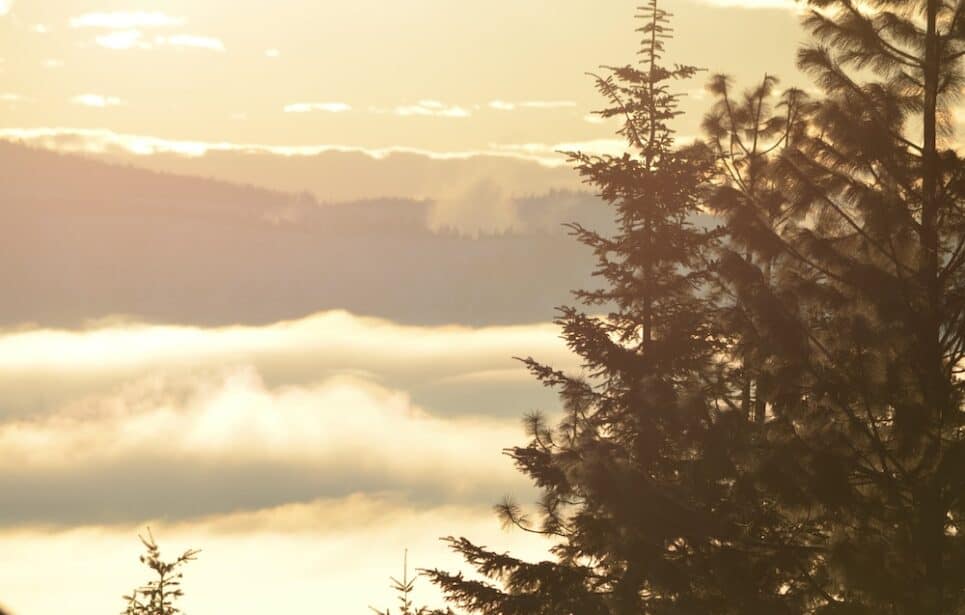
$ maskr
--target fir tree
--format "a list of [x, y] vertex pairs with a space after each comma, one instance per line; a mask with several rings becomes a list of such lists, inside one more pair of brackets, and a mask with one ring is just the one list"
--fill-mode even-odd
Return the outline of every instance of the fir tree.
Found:
[[153, 571], [156, 577], [143, 586], [139, 587], [123, 597], [127, 604], [124, 615], [177, 615], [182, 612], [175, 604], [183, 595], [181, 585], [183, 574], [180, 569], [187, 563], [194, 560], [200, 551], [196, 550], [188, 550], [173, 561], [165, 562], [149, 529], [147, 538], [140, 536], [139, 537], [146, 550], [146, 554], [140, 556], [140, 561]]
[[[741, 258], [749, 264], [759, 266], [762, 284], [771, 286], [775, 262], [782, 254], [760, 229], [779, 229], [785, 225], [791, 212], [787, 206], [780, 180], [774, 169], [776, 156], [792, 144], [806, 127], [811, 106], [803, 90], [791, 88], [782, 92], [776, 109], [772, 104], [779, 79], [766, 74], [760, 84], [738, 97], [734, 96], [730, 77], [716, 74], [707, 87], [717, 100], [702, 123], [717, 162], [717, 176], [707, 204], [710, 209], [726, 220], [729, 256]], [[762, 368], [760, 355], [761, 334], [744, 305], [738, 288], [723, 288], [720, 316], [725, 319], [722, 328], [735, 343], [729, 350], [736, 368], [731, 376], [735, 381], [738, 400], [742, 413], [760, 425], [765, 421], [767, 410], [766, 394], [768, 371]]]
[[[408, 550], [405, 550], [403, 561], [403, 574], [401, 580], [390, 576], [391, 588], [396, 592], [399, 605], [398, 610], [398, 615], [453, 615], [450, 610], [432, 610], [426, 607], [416, 607], [412, 597], [416, 581], [420, 575], [409, 576], [408, 557]], [[379, 615], [391, 615], [391, 609], [380, 610], [370, 606], [370, 610]]]
[[506, 523], [553, 538], [554, 561], [531, 563], [475, 545], [465, 538], [448, 540], [481, 574], [498, 583], [473, 580], [436, 570], [428, 574], [454, 602], [470, 611], [495, 614], [714, 613], [781, 612], [783, 568], [745, 548], [746, 528], [760, 517], [755, 507], [741, 508], [733, 494], [738, 469], [732, 461], [743, 444], [746, 421], [738, 411], [716, 405], [721, 380], [715, 368], [721, 349], [715, 305], [706, 291], [709, 258], [716, 234], [694, 225], [713, 166], [709, 150], [703, 146], [677, 147], [670, 123], [679, 113], [671, 84], [696, 75], [694, 66], [663, 67], [660, 60], [669, 34], [668, 14], [652, 0], [639, 16], [645, 20], [640, 64], [609, 68], [595, 83], [610, 104], [599, 115], [620, 120], [629, 151], [621, 156], [571, 155], [576, 168], [614, 210], [617, 231], [610, 237], [577, 225], [570, 226], [575, 236], [595, 251], [602, 288], [576, 294], [586, 308], [611, 311], [602, 318], [568, 306], [557, 319], [569, 347], [582, 358], [587, 377], [581, 380], [527, 358], [527, 365], [539, 380], [559, 391], [566, 415], [554, 430], [539, 414], [527, 418], [530, 445], [509, 450], [517, 466], [543, 490], [538, 520], [533, 522], [511, 501], [498, 507]]

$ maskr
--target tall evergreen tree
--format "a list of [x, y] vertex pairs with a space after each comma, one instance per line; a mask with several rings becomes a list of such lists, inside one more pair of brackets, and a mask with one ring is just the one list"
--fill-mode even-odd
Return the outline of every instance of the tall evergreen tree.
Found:
[[[706, 88], [716, 97], [716, 102], [704, 119], [703, 127], [717, 162], [715, 187], [708, 196], [708, 208], [724, 218], [728, 232], [728, 247], [749, 264], [759, 266], [762, 274], [761, 283], [771, 286], [775, 260], [781, 256], [772, 242], [762, 241], [760, 229], [780, 228], [787, 222], [789, 212], [779, 177], [774, 171], [776, 155], [797, 141], [797, 137], [806, 127], [810, 107], [805, 93], [795, 87], [782, 91], [775, 109], [772, 101], [777, 95], [778, 78], [766, 74], [759, 84], [739, 97], [734, 96], [731, 79], [724, 75], [715, 75]], [[759, 425], [765, 421], [767, 412], [766, 392], [768, 374], [761, 364], [763, 358], [758, 356], [762, 332], [755, 326], [738, 293], [729, 287], [730, 297], [724, 296], [721, 306], [722, 326], [736, 343], [729, 349], [735, 365], [734, 374], [741, 412]]]
[[[962, 87], [963, 3], [938, 0], [814, 0], [805, 21], [816, 41], [800, 51], [799, 63], [825, 91], [806, 124], [769, 164], [768, 175], [779, 189], [771, 202], [734, 189], [718, 202], [738, 214], [729, 220], [731, 247], [721, 260], [722, 281], [736, 291], [757, 335], [741, 340], [753, 348], [770, 418], [755, 441], [755, 463], [744, 479], [775, 513], [771, 527], [797, 558], [807, 576], [788, 581], [787, 591], [813, 588], [804, 612], [891, 613], [965, 613], [965, 553], [960, 532], [965, 468], [960, 373], [965, 345], [965, 288], [965, 239], [962, 212], [962, 162], [953, 148], [951, 126], [946, 120]], [[740, 252], [752, 245], [770, 257], [749, 260]]]
[[176, 604], [183, 595], [182, 584], [183, 574], [181, 570], [185, 564], [196, 559], [200, 550], [187, 550], [175, 560], [166, 562], [162, 559], [160, 550], [154, 539], [153, 535], [148, 529], [148, 537], [138, 536], [147, 551], [139, 560], [150, 569], [156, 577], [144, 585], [137, 588], [123, 598], [127, 605], [123, 615], [178, 615], [184, 612]]
[[[456, 539], [451, 544], [496, 585], [434, 570], [430, 575], [456, 603], [482, 613], [965, 613], [965, 545], [961, 527], [965, 495], [965, 431], [961, 376], [965, 348], [965, 227], [962, 162], [956, 151], [950, 117], [964, 84], [961, 69], [965, 13], [963, 0], [811, 0], [806, 22], [816, 42], [800, 51], [799, 63], [823, 88], [825, 97], [811, 105], [800, 91], [788, 90], [776, 110], [767, 107], [775, 82], [771, 77], [738, 101], [723, 77], [711, 81], [718, 103], [705, 120], [711, 155], [697, 147], [676, 150], [668, 123], [676, 113], [669, 80], [694, 75], [690, 67], [659, 68], [666, 14], [650, 3], [642, 66], [614, 68], [596, 83], [612, 104], [602, 115], [624, 118], [623, 134], [634, 153], [619, 157], [573, 156], [578, 169], [615, 209], [619, 232], [609, 238], [575, 225], [573, 232], [596, 251], [604, 289], [578, 294], [588, 307], [616, 306], [605, 319], [564, 308], [560, 320], [568, 345], [584, 359], [588, 376], [579, 380], [529, 360], [537, 377], [560, 390], [567, 417], [553, 430], [537, 415], [528, 420], [532, 442], [510, 454], [544, 492], [539, 524], [533, 526], [511, 502], [500, 509], [508, 522], [555, 538], [555, 561], [532, 564]], [[711, 159], [715, 172], [706, 201], [726, 222], [720, 245], [692, 225]]]
[[562, 308], [558, 321], [568, 346], [583, 359], [586, 378], [576, 378], [527, 358], [526, 363], [539, 380], [560, 392], [566, 416], [552, 429], [541, 415], [528, 417], [529, 445], [508, 451], [518, 466], [543, 492], [537, 521], [533, 522], [511, 501], [499, 507], [505, 522], [552, 538], [555, 560], [531, 564], [478, 546], [465, 539], [449, 539], [453, 548], [494, 584], [436, 570], [427, 573], [456, 604], [475, 612], [496, 614], [713, 613], [782, 612], [784, 566], [745, 548], [747, 529], [760, 523], [756, 505], [734, 495], [738, 469], [732, 461], [744, 447], [745, 417], [735, 409], [717, 406], [721, 382], [715, 369], [721, 349], [713, 299], [705, 290], [714, 233], [695, 224], [714, 159], [702, 145], [678, 148], [670, 123], [679, 113], [672, 83], [696, 75], [692, 66], [663, 67], [660, 59], [670, 32], [667, 13], [653, 0], [641, 12], [643, 41], [640, 64], [609, 68], [595, 83], [609, 104], [599, 115], [620, 120], [629, 151], [621, 156], [571, 155], [575, 167], [613, 209], [617, 231], [610, 237], [574, 224], [572, 234], [595, 251], [602, 288], [576, 293], [585, 308], [611, 311], [601, 318], [572, 307]]

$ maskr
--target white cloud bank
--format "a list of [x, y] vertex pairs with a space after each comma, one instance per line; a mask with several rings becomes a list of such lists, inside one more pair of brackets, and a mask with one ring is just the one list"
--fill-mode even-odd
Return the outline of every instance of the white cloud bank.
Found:
[[[547, 167], [559, 167], [566, 164], [565, 158], [557, 154], [552, 144], [493, 144], [487, 149], [459, 151], [437, 151], [401, 146], [373, 148], [336, 144], [302, 145], [296, 146], [166, 139], [154, 136], [119, 133], [104, 129], [53, 127], [0, 129], [0, 139], [12, 140], [60, 151], [100, 154], [120, 151], [136, 155], [175, 154], [188, 157], [200, 157], [212, 152], [233, 152], [287, 156], [314, 156], [328, 152], [360, 153], [375, 159], [383, 159], [394, 154], [413, 154], [436, 160], [462, 160], [480, 157], [502, 157], [535, 162]], [[609, 140], [569, 143], [588, 148], [608, 144]]]
[[[253, 514], [242, 513], [176, 525], [152, 522], [150, 526], [166, 558], [190, 548], [202, 548], [199, 558], [184, 569], [184, 598], [181, 605], [187, 613], [230, 613], [234, 615], [263, 615], [267, 613], [363, 613], [369, 607], [394, 607], [397, 598], [388, 586], [388, 577], [401, 575], [403, 551], [408, 549], [409, 573], [417, 566], [459, 570], [464, 564], [437, 539], [446, 534], [465, 535], [493, 548], [536, 560], [546, 557], [546, 541], [520, 532], [503, 531], [487, 506], [416, 507], [391, 496], [355, 496], [280, 507]], [[124, 610], [120, 595], [147, 580], [147, 569], [137, 562], [142, 550], [136, 536], [145, 530], [144, 524], [115, 527], [83, 527], [62, 531], [33, 530], [0, 532], [4, 556], [0, 560], [3, 605], [15, 615], [46, 615], [112, 613]], [[424, 580], [418, 580], [413, 594], [417, 603], [441, 606], [437, 591]], [[57, 591], [50, 591], [51, 579], [56, 579]]]
[[[463, 107], [456, 105], [449, 105], [439, 101], [428, 99], [424, 99], [413, 105], [404, 105], [395, 107], [390, 113], [403, 117], [419, 116], [424, 117], [467, 118], [472, 115], [471, 111]], [[376, 113], [387, 113], [385, 109], [373, 108], [372, 111]]]
[[159, 46], [167, 46], [185, 48], [194, 48], [205, 49], [220, 52], [225, 52], [225, 44], [219, 39], [214, 37], [185, 34], [180, 34], [164, 37], [155, 37], [155, 44]]
[[0, 404], [6, 408], [8, 416], [16, 415], [17, 406], [45, 391], [43, 397], [56, 407], [70, 399], [96, 394], [154, 374], [212, 373], [230, 367], [252, 366], [278, 384], [304, 386], [333, 375], [362, 374], [390, 386], [410, 391], [453, 378], [502, 370], [526, 374], [512, 356], [528, 354], [567, 368], [576, 367], [554, 324], [539, 324], [474, 328], [461, 326], [409, 326], [337, 311], [319, 313], [302, 319], [261, 326], [202, 327], [109, 322], [83, 331], [40, 329], [0, 333], [0, 372], [5, 386], [0, 387]]
[[119, 30], [95, 38], [95, 42], [100, 46], [108, 49], [117, 50], [124, 50], [136, 48], [149, 48], [150, 46], [144, 39], [143, 34], [138, 30]]
[[[17, 141], [62, 152], [102, 154], [120, 152], [143, 156], [163, 154], [175, 154], [187, 157], [201, 157], [213, 152], [230, 152], [287, 156], [315, 156], [329, 152], [358, 153], [380, 160], [395, 154], [413, 154], [436, 160], [464, 160], [479, 157], [502, 157], [535, 162], [546, 167], [559, 167], [567, 165], [561, 151], [581, 151], [592, 154], [621, 155], [628, 147], [623, 139], [601, 139], [554, 143], [521, 143], [511, 144], [491, 143], [488, 149], [446, 152], [399, 146], [372, 148], [335, 144], [303, 145], [293, 146], [165, 139], [160, 137], [119, 133], [104, 129], [43, 127], [38, 128], [0, 128], [0, 139]], [[694, 137], [678, 136], [677, 142], [691, 142]], [[308, 112], [300, 106], [287, 112]], [[331, 112], [335, 109], [317, 109]]]
[[105, 96], [97, 94], [81, 94], [71, 98], [71, 102], [78, 105], [99, 108], [118, 106], [124, 104], [120, 98], [112, 96]]
[[0, 0], [0, 17], [7, 15], [11, 11], [13, 4], [13, 0]]
[[500, 450], [525, 440], [516, 420], [469, 417], [436, 418], [412, 402], [408, 395], [353, 376], [332, 377], [312, 385], [270, 388], [253, 368], [241, 368], [217, 374], [174, 377], [151, 375], [102, 394], [76, 399], [41, 417], [0, 423], [0, 484], [6, 493], [18, 493], [17, 502], [8, 502], [0, 514], [0, 525], [134, 523], [157, 518], [188, 519], [237, 511], [253, 511], [324, 497], [343, 497], [358, 491], [373, 493], [393, 491], [420, 503], [479, 503], [497, 499], [503, 489], [525, 490], [525, 485]]

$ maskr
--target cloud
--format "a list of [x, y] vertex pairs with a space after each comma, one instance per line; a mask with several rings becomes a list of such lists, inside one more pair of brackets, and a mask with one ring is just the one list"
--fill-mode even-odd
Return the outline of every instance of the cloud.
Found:
[[[593, 155], [603, 155], [620, 156], [629, 149], [625, 139], [615, 138], [607, 138], [583, 141], [563, 142], [553, 144], [539, 143], [509, 144], [491, 144], [494, 149], [542, 157], [561, 152], [582, 152]], [[674, 141], [678, 144], [693, 142], [694, 137], [686, 135], [677, 135]]]
[[[406, 117], [413, 116], [459, 118], [466, 118], [471, 116], [471, 112], [460, 106], [451, 106], [435, 100], [420, 100], [417, 104], [413, 105], [399, 106], [395, 107], [393, 111], [395, 115]], [[375, 112], [384, 112], [381, 110], [375, 110]]]
[[[77, 610], [96, 613], [110, 607], [110, 598], [143, 580], [135, 534], [149, 524], [168, 555], [189, 546], [203, 548], [204, 557], [190, 567], [185, 606], [198, 612], [224, 607], [239, 615], [309, 604], [324, 585], [327, 603], [349, 612], [359, 603], [387, 604], [392, 596], [371, 580], [397, 573], [401, 551], [408, 547], [412, 564], [458, 568], [461, 563], [436, 540], [440, 534], [465, 533], [492, 546], [541, 558], [545, 543], [501, 532], [489, 506], [506, 492], [528, 501], [532, 488], [501, 453], [502, 447], [526, 441], [516, 417], [444, 416], [421, 406], [402, 388], [386, 384], [388, 367], [463, 387], [463, 395], [477, 397], [499, 382], [521, 379], [520, 369], [506, 369], [511, 347], [551, 355], [565, 351], [553, 325], [494, 327], [404, 327], [385, 321], [331, 313], [262, 327], [195, 328], [115, 323], [80, 331], [40, 330], [0, 333], [0, 370], [16, 388], [31, 380], [38, 386], [29, 397], [50, 401], [48, 409], [18, 418], [9, 387], [0, 388], [0, 405], [15, 412], [0, 418], [0, 491], [17, 494], [0, 513], [0, 538], [6, 547], [0, 573], [8, 582], [7, 607], [40, 615], [62, 612], [65, 594]], [[58, 399], [58, 390], [107, 376], [112, 380]], [[43, 581], [62, 575], [71, 579], [56, 592], [40, 592]], [[269, 590], [249, 592], [235, 604], [232, 586], [240, 582]], [[294, 383], [278, 383], [278, 371], [303, 372]], [[24, 561], [46, 561], [42, 577]], [[359, 365], [368, 366], [370, 375], [344, 373]], [[431, 591], [419, 600], [435, 601]], [[343, 373], [324, 375], [336, 366]]]
[[437, 230], [447, 228], [470, 234], [485, 232], [504, 231], [520, 227], [515, 201], [511, 196], [505, 193], [493, 179], [488, 178], [480, 180], [466, 190], [455, 195], [438, 199], [434, 202], [429, 219], [430, 228]]
[[0, 17], [7, 15], [11, 11], [13, 4], [13, 0], [0, 0]]
[[272, 58], [276, 58], [280, 56], [281, 54], [279, 50], [275, 48], [271, 48], [264, 51], [266, 57]]
[[135, 48], [150, 48], [150, 44], [145, 41], [142, 33], [138, 30], [119, 30], [95, 38], [95, 42], [100, 46], [110, 49], [117, 50], [123, 50]]
[[[578, 370], [578, 365], [558, 336], [557, 326], [545, 324], [505, 327], [452, 327], [404, 326], [383, 320], [359, 317], [343, 312], [326, 312], [274, 325], [202, 328], [137, 324], [108, 324], [83, 331], [41, 329], [0, 335], [0, 372], [7, 377], [0, 393], [0, 404], [8, 420], [49, 415], [72, 400], [99, 395], [155, 374], [180, 380], [195, 373], [219, 374], [224, 368], [254, 368], [271, 387], [305, 387], [326, 379], [347, 374], [368, 379], [390, 388], [407, 391], [417, 403], [432, 412], [450, 416], [480, 413], [515, 417], [534, 407], [553, 407], [556, 398], [548, 391], [528, 386], [524, 368], [510, 357], [525, 353], [564, 368]], [[476, 385], [454, 386], [455, 381], [488, 371], [486, 391]]]
[[[355, 495], [275, 508], [252, 514], [229, 515], [187, 523], [151, 522], [150, 526], [166, 558], [191, 547], [203, 549], [201, 555], [185, 569], [183, 608], [188, 613], [230, 613], [237, 615], [303, 612], [318, 607], [329, 613], [354, 613], [364, 611], [369, 604], [382, 607], [394, 604], [397, 596], [388, 586], [388, 577], [401, 575], [403, 553], [407, 550], [410, 576], [416, 567], [439, 567], [451, 570], [463, 569], [464, 563], [437, 539], [444, 534], [464, 534], [495, 549], [537, 561], [546, 558], [548, 542], [540, 537], [502, 530], [488, 506], [457, 506], [421, 507], [392, 496]], [[137, 562], [142, 550], [136, 534], [145, 532], [145, 523], [110, 527], [83, 527], [66, 530], [17, 530], [0, 533], [5, 555], [0, 561], [0, 575], [4, 580], [3, 604], [15, 614], [54, 615], [66, 612], [107, 613], [123, 610], [119, 594], [146, 581], [147, 570]], [[422, 579], [415, 583], [415, 602], [441, 607], [438, 591]], [[51, 578], [57, 579], [57, 591], [49, 591]]]
[[160, 11], [141, 11], [127, 12], [119, 11], [117, 12], [99, 12], [87, 13], [71, 19], [69, 25], [73, 28], [100, 28], [116, 30], [126, 30], [140, 28], [163, 27], [175, 27], [184, 25], [186, 21], [184, 18], [170, 16]]
[[236, 152], [252, 154], [269, 154], [283, 156], [314, 156], [328, 152], [359, 153], [379, 161], [395, 154], [413, 154], [435, 160], [465, 160], [480, 157], [509, 158], [535, 162], [546, 167], [559, 167], [565, 165], [565, 158], [557, 154], [552, 145], [538, 144], [494, 144], [489, 149], [458, 151], [437, 151], [401, 146], [373, 148], [336, 144], [302, 145], [296, 146], [166, 139], [152, 136], [118, 133], [104, 129], [53, 127], [0, 129], [0, 139], [16, 140], [59, 151], [91, 153], [107, 153], [121, 151], [137, 155], [173, 154], [190, 157], [197, 157], [216, 152]]
[[516, 109], [516, 104], [500, 100], [494, 100], [489, 103], [489, 107], [497, 110], [506, 111], [510, 111]]
[[43, 62], [43, 66], [48, 69], [55, 69], [60, 68], [64, 66], [64, 61], [59, 59], [53, 58], [55, 59], [48, 59]]
[[537, 156], [544, 156], [563, 151], [579, 151], [599, 155], [620, 155], [628, 149], [625, 139], [609, 139], [609, 138], [574, 142], [563, 142], [554, 144], [538, 143], [514, 144], [493, 144], [493, 148], [505, 151], [521, 153]]
[[0, 490], [19, 495], [0, 512], [0, 525], [122, 523], [154, 518], [183, 519], [261, 509], [324, 497], [343, 497], [356, 492], [399, 492], [420, 503], [488, 504], [505, 489], [527, 490], [501, 449], [525, 439], [516, 420], [469, 417], [434, 417], [412, 402], [407, 394], [352, 376], [337, 376], [309, 386], [269, 388], [253, 368], [240, 368], [217, 375], [196, 375], [179, 378], [149, 376], [125, 384], [116, 390], [70, 402], [44, 417], [0, 423]]
[[41, 329], [0, 334], [0, 372], [25, 378], [31, 376], [54, 380], [68, 373], [120, 375], [171, 365], [216, 366], [241, 362], [266, 366], [265, 361], [310, 360], [316, 375], [337, 368], [344, 370], [374, 369], [391, 365], [418, 373], [435, 365], [434, 379], [477, 370], [484, 366], [504, 368], [514, 366], [509, 357], [523, 351], [558, 358], [567, 355], [555, 325], [543, 324], [476, 328], [460, 326], [428, 327], [401, 325], [386, 320], [361, 317], [337, 310], [270, 325], [209, 328], [133, 323], [109, 323], [81, 331]]
[[24, 101], [25, 99], [22, 95], [14, 93], [0, 93], [0, 102], [13, 103]]
[[123, 101], [119, 98], [112, 96], [106, 96], [95, 94], [84, 94], [71, 97], [71, 102], [78, 105], [100, 108], [123, 105]]
[[305, 113], [315, 111], [320, 111], [332, 113], [337, 113], [349, 111], [353, 108], [349, 105], [341, 102], [325, 102], [321, 103], [295, 103], [286, 105], [282, 110], [286, 113]]

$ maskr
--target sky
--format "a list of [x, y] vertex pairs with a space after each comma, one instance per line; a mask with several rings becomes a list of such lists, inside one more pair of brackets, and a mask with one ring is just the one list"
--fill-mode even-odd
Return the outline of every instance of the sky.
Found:
[[[0, 314], [0, 600], [15, 615], [119, 613], [122, 595], [145, 580], [137, 537], [149, 527], [168, 556], [188, 547], [203, 551], [184, 571], [187, 613], [359, 613], [393, 604], [387, 576], [399, 574], [404, 549], [414, 567], [459, 568], [438, 538], [455, 534], [532, 559], [546, 556], [546, 542], [501, 528], [491, 506], [508, 494], [527, 505], [535, 495], [501, 450], [525, 442], [520, 418], [529, 411], [556, 412], [556, 398], [533, 381], [513, 356], [531, 356], [574, 374], [582, 373], [552, 324], [552, 303], [534, 321], [523, 296], [550, 288], [546, 279], [523, 280], [498, 253], [510, 244], [471, 238], [482, 230], [546, 236], [545, 228], [522, 227], [521, 196], [566, 200], [554, 190], [581, 188], [556, 150], [620, 151], [613, 125], [590, 114], [601, 105], [587, 71], [634, 61], [636, 1], [612, 0], [352, 0], [0, 0], [0, 139], [93, 158], [94, 162], [3, 149], [20, 163], [0, 165], [0, 222], [23, 241], [0, 242], [0, 284], [19, 284]], [[802, 37], [794, 4], [780, 0], [667, 0], [678, 36], [668, 49], [673, 61], [705, 67], [700, 78], [682, 84], [681, 138], [693, 138], [708, 100], [701, 83], [710, 73], [729, 72], [748, 87], [767, 73], [807, 86], [793, 64]], [[434, 235], [432, 258], [446, 263], [421, 277], [405, 275], [413, 239], [452, 226], [468, 236]], [[365, 218], [374, 212], [411, 211], [428, 198], [422, 229], [389, 231]], [[398, 260], [370, 289], [351, 289], [362, 256]], [[517, 274], [512, 293], [476, 301], [465, 280], [483, 288]], [[284, 304], [250, 317], [250, 307], [223, 299], [259, 295]], [[324, 300], [305, 290], [320, 268], [328, 274]], [[437, 594], [422, 584], [418, 599], [437, 605]], [[324, 202], [346, 202], [345, 209], [318, 211]], [[264, 262], [257, 276], [239, 263]], [[106, 162], [166, 172], [150, 175]], [[432, 311], [432, 319], [412, 318], [413, 309]], [[353, 203], [360, 199], [383, 199], [371, 208]], [[213, 180], [254, 185], [228, 189]]]
[[[632, 62], [638, 44], [633, 15], [637, 2], [577, 0], [500, 0], [477, 2], [356, 0], [351, 2], [286, 0], [72, 0], [6, 0], [7, 14], [0, 24], [0, 128], [28, 130], [96, 130], [157, 140], [130, 146], [144, 152], [166, 144], [193, 153], [213, 145], [273, 147], [282, 152], [311, 147], [343, 147], [378, 152], [398, 148], [438, 154], [493, 152], [551, 158], [558, 145], [584, 144], [598, 149], [614, 148], [612, 129], [590, 113], [601, 103], [587, 74], [602, 65]], [[672, 0], [678, 37], [669, 50], [675, 61], [697, 65], [711, 73], [728, 72], [749, 83], [769, 72], [795, 83], [794, 52], [801, 37], [793, 3], [786, 0]], [[703, 97], [703, 77], [682, 85], [685, 109], [696, 112], [678, 126], [682, 137], [696, 134]]]

